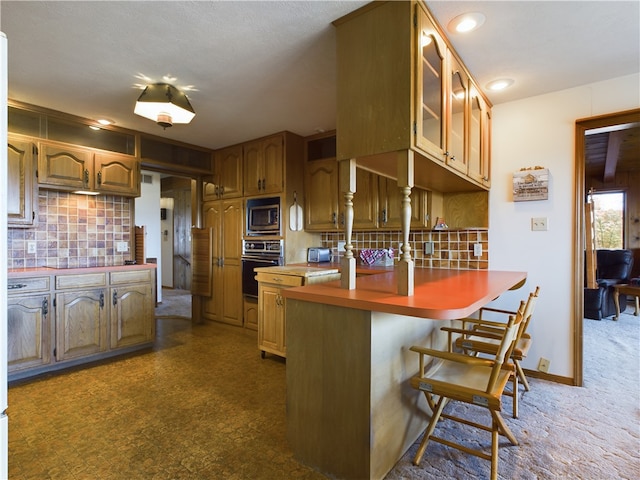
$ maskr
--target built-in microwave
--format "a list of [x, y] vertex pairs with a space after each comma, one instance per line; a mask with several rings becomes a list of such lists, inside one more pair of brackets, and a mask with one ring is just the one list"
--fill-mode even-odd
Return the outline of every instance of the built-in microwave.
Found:
[[260, 198], [248, 199], [246, 205], [246, 216], [247, 220], [246, 227], [246, 235], [280, 235], [280, 197], [269, 197], [267, 198]]

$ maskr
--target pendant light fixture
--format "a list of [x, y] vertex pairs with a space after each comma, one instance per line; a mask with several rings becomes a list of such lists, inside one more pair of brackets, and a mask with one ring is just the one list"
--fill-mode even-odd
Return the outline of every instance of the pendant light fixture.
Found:
[[156, 83], [146, 86], [135, 105], [134, 113], [143, 117], [148, 118], [164, 128], [170, 127], [175, 123], [188, 124], [195, 115], [195, 113], [186, 95], [174, 86], [166, 83]]

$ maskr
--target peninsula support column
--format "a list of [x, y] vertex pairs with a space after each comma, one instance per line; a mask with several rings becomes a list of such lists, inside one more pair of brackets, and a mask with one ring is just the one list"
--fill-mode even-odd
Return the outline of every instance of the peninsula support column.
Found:
[[356, 158], [341, 160], [339, 163], [339, 174], [340, 190], [344, 195], [345, 202], [344, 217], [345, 247], [345, 254], [341, 262], [341, 288], [351, 290], [356, 288], [356, 259], [353, 254], [352, 234], [354, 214], [353, 207], [353, 197], [356, 190]]
[[401, 190], [401, 207], [402, 251], [398, 265], [398, 295], [414, 296], [414, 262], [411, 257], [409, 241], [411, 214], [411, 191], [414, 185], [414, 153], [410, 150], [397, 152], [398, 186]]

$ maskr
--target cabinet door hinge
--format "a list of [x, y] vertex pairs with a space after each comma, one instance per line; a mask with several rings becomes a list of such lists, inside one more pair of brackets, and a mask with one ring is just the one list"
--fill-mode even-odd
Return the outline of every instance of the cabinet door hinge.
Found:
[[32, 153], [37, 156], [38, 154], [38, 149], [36, 145], [33, 145], [32, 148]]
[[413, 134], [416, 135], [417, 135], [417, 124], [414, 120], [413, 125]]
[[57, 302], [55, 297], [54, 296], [53, 303], [53, 307], [56, 308], [57, 306]]
[[417, 14], [418, 13], [414, 12], [413, 17], [413, 24], [416, 29], [417, 27]]
[[35, 220], [35, 211], [32, 211], [32, 221]]
[[54, 348], [53, 351], [53, 353], [54, 359], [57, 355], [57, 348]]

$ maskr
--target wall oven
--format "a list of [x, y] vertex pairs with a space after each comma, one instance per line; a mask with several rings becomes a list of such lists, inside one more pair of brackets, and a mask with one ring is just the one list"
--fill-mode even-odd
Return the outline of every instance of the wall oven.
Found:
[[266, 198], [258, 198], [248, 199], [246, 205], [246, 234], [251, 236], [276, 235], [280, 234], [280, 197], [268, 197]]
[[242, 291], [243, 295], [254, 297], [258, 297], [258, 283], [255, 279], [255, 272], [252, 270], [257, 267], [262, 267], [283, 265], [284, 261], [283, 244], [283, 240], [257, 240], [243, 239], [242, 270]]

